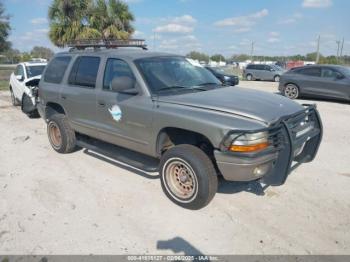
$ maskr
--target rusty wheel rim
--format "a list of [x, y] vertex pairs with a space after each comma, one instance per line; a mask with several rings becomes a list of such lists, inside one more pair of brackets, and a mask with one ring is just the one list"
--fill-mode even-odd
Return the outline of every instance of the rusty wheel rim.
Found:
[[168, 191], [177, 199], [182, 202], [191, 201], [195, 195], [197, 191], [197, 178], [193, 170], [190, 165], [179, 159], [177, 159], [172, 161], [166, 165], [165, 174], [166, 182]]
[[49, 136], [51, 143], [52, 144], [54, 148], [60, 148], [62, 141], [61, 133], [59, 128], [57, 124], [54, 122], [50, 122], [48, 126], [48, 130]]

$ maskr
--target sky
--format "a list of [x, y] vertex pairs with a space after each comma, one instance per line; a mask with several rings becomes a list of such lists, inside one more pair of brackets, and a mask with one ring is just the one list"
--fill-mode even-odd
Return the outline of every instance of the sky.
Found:
[[[318, 35], [321, 35], [320, 50], [323, 55], [337, 55], [337, 42], [345, 38], [343, 54], [350, 55], [350, 0], [344, 0], [186, 0], [125, 0], [128, 4], [136, 19], [134, 23], [135, 31], [134, 37], [145, 39], [151, 50], [163, 51], [181, 54], [185, 54], [193, 50], [207, 53], [211, 55], [219, 53], [227, 56], [244, 53], [249, 54], [251, 49], [251, 43], [254, 42], [254, 55], [283, 55], [304, 54], [316, 51]], [[48, 37], [49, 25], [47, 18], [48, 8], [53, 0], [3, 0], [6, 10], [11, 16], [11, 24], [13, 28], [10, 38], [14, 47], [23, 51], [30, 51], [34, 45], [44, 46], [52, 48], [57, 53], [60, 49], [53, 46]]]

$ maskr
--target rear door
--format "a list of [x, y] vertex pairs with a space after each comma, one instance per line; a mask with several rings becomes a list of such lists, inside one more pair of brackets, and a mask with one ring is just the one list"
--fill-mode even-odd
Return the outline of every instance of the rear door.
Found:
[[96, 80], [101, 62], [101, 58], [98, 56], [78, 56], [75, 60], [68, 77], [67, 83], [62, 85], [60, 93], [60, 100], [73, 127], [73, 128], [79, 132], [96, 137], [96, 131], [95, 133], [96, 123]]
[[[128, 63], [121, 59], [113, 58], [109, 58], [106, 63], [104, 72], [103, 85], [98, 93], [97, 102], [97, 110], [98, 128], [101, 132], [99, 138], [105, 141], [132, 149], [144, 153], [148, 153], [150, 149], [150, 143], [152, 136], [153, 108], [153, 102], [150, 97], [142, 95], [133, 71]], [[112, 90], [111, 85], [112, 80], [118, 77], [128, 77], [134, 80], [135, 84], [134, 88], [140, 93], [134, 94], [119, 93]]]

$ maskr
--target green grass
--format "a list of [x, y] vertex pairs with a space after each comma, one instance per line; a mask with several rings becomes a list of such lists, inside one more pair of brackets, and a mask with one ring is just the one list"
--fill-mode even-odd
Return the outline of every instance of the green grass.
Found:
[[4, 90], [8, 90], [9, 88], [9, 82], [6, 80], [0, 80], [0, 91]]
[[8, 90], [9, 86], [9, 80], [10, 76], [14, 69], [12, 68], [4, 67], [0, 67], [0, 90]]

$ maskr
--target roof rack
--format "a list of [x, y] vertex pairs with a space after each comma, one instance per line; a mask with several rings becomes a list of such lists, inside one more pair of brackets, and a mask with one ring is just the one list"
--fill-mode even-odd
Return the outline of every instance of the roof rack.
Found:
[[67, 45], [66, 46], [72, 48], [69, 50], [83, 50], [87, 48], [95, 48], [93, 49], [100, 48], [113, 49], [121, 47], [136, 47], [144, 49], [142, 50], [147, 50], [147, 45], [145, 44], [145, 40], [141, 39], [130, 39], [126, 40], [116, 39], [86, 39], [82, 40], [75, 40], [71, 42], [67, 43]]

